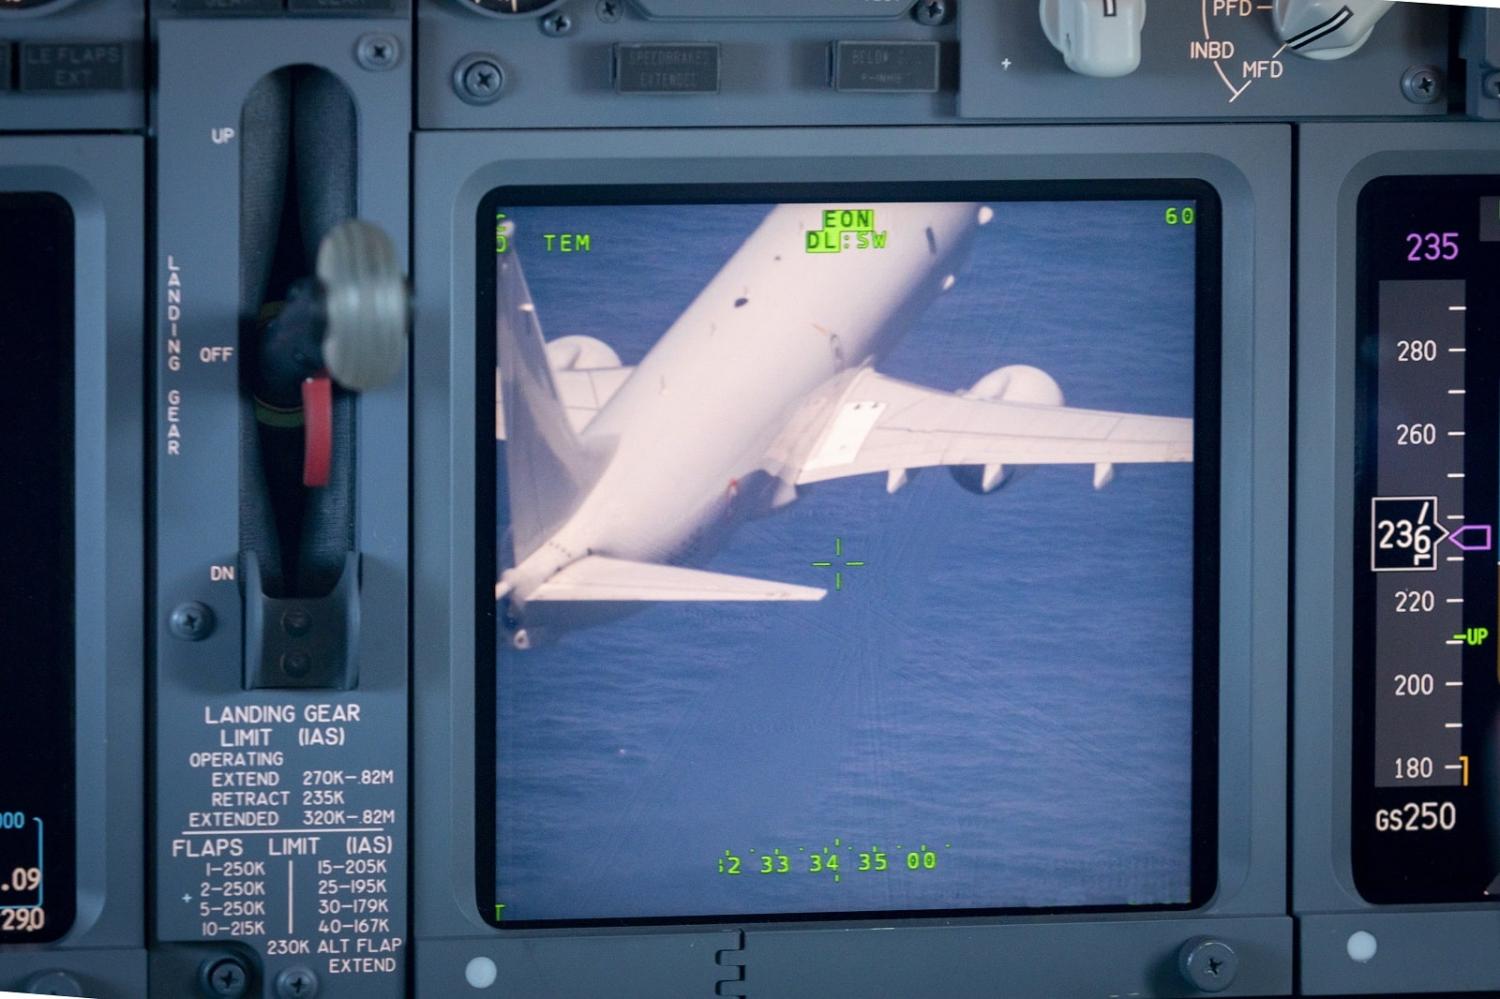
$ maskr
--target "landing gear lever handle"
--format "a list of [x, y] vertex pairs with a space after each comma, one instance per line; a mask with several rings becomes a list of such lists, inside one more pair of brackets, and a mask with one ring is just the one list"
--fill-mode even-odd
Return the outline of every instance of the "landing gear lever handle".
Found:
[[276, 407], [297, 408], [304, 380], [325, 374], [345, 390], [360, 392], [378, 388], [397, 376], [405, 356], [409, 315], [409, 297], [393, 243], [383, 231], [371, 224], [352, 218], [331, 229], [319, 244], [315, 278], [301, 280], [290, 289], [282, 309], [267, 325], [262, 342], [257, 396]]
[[325, 329], [322, 344], [322, 360], [333, 380], [350, 391], [369, 391], [390, 382], [399, 372], [406, 353], [410, 311], [408, 293], [392, 240], [379, 228], [354, 218], [337, 225], [321, 240], [316, 261], [316, 276], [321, 287]]

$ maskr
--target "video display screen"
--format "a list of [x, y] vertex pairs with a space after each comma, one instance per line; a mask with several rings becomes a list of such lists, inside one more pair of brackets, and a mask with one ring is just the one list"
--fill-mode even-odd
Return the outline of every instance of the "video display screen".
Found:
[[478, 524], [480, 902], [497, 927], [885, 914], [1189, 907], [1207, 900], [1215, 875], [1219, 242], [1217, 199], [1205, 184], [949, 185], [938, 202], [897, 202], [905, 187], [610, 190], [610, 203], [562, 204], [553, 189], [498, 189], [480, 208]]
[[0, 530], [0, 606], [4, 606], [5, 655], [0, 660], [0, 728], [6, 743], [0, 754], [0, 943], [33, 943], [60, 939], [72, 926], [76, 909], [75, 852], [76, 820], [74, 646], [73, 366], [74, 220], [68, 204], [55, 194], [0, 192], [0, 330], [0, 390], [8, 433], [0, 436], [0, 461], [6, 469], [4, 518]]

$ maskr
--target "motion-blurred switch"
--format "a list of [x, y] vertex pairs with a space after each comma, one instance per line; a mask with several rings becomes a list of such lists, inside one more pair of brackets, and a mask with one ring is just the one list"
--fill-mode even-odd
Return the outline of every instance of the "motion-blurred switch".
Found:
[[1135, 71], [1141, 60], [1141, 35], [1146, 15], [1146, 0], [1040, 0], [1040, 14], [1043, 28], [1050, 43], [1061, 52], [1069, 69], [1082, 75], [1101, 78], [1122, 77]]

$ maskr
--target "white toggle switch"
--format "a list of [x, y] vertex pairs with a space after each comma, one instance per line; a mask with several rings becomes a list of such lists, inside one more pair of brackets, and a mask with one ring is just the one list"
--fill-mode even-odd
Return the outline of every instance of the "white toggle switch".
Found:
[[1061, 52], [1069, 69], [1084, 76], [1105, 78], [1120, 77], [1132, 73], [1139, 65], [1141, 57], [1141, 36], [1146, 14], [1146, 0], [1040, 0], [1040, 15], [1044, 31], [1051, 44]]
[[1375, 25], [1393, 5], [1394, 0], [1275, 0], [1273, 15], [1276, 30], [1288, 49], [1309, 58], [1324, 60], [1338, 59], [1353, 54], [1367, 41]]

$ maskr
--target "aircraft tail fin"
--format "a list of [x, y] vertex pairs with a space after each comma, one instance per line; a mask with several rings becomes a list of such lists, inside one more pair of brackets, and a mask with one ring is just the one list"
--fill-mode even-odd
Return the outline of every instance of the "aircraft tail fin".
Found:
[[599, 556], [587, 556], [570, 564], [549, 579], [530, 596], [528, 602], [695, 602], [818, 601], [827, 595], [824, 589], [666, 565], [631, 561]]
[[497, 284], [497, 331], [502, 403], [507, 439], [505, 453], [509, 501], [509, 517], [517, 564], [540, 547], [574, 513], [603, 470], [609, 455], [593, 452], [583, 444], [573, 430], [554, 381], [536, 311], [518, 258], [511, 252], [499, 258]]

